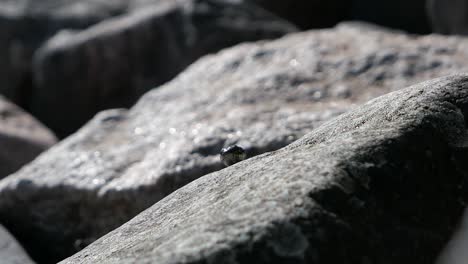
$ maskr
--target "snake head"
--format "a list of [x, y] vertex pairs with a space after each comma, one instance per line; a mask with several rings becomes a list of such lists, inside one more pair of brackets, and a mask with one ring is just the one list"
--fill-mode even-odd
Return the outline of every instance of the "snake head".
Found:
[[247, 155], [245, 150], [241, 147], [237, 145], [232, 145], [222, 149], [220, 153], [220, 158], [222, 162], [225, 166], [230, 166], [236, 163], [246, 159]]

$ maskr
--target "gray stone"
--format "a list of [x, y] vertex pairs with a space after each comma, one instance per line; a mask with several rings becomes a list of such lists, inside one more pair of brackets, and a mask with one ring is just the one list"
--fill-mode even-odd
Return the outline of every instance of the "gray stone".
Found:
[[31, 116], [15, 105], [11, 103], [1, 96], [0, 97], [0, 179], [16, 171], [24, 165], [32, 160], [42, 152], [57, 142], [56, 138], [51, 132]]
[[1, 263], [6, 264], [32, 264], [34, 263], [29, 257], [22, 247], [18, 243], [8, 232], [8, 231], [0, 225], [0, 257]]
[[382, 96], [324, 124], [297, 141], [282, 149], [240, 162], [225, 169], [205, 176], [179, 189], [119, 228], [101, 238], [61, 264], [84, 263], [318, 263], [432, 263], [454, 229], [468, 199], [466, 182], [468, 149], [468, 133], [465, 122], [468, 111], [468, 75], [455, 75], [426, 82]]
[[[306, 32], [292, 35], [276, 41], [245, 44], [205, 57], [192, 65], [174, 80], [148, 93], [130, 110], [113, 110], [100, 113], [81, 130], [52, 148], [26, 167], [0, 183], [0, 222], [9, 228], [35, 258], [54, 260], [68, 256], [90, 242], [122, 224], [140, 212], [180, 187], [199, 177], [222, 168], [218, 154], [222, 147], [237, 144], [244, 148], [250, 157], [286, 146], [324, 122], [372, 98], [417, 82], [467, 68], [468, 60], [466, 53], [468, 41], [461, 38], [448, 38], [436, 36], [416, 37], [356, 24], [340, 26], [334, 29]], [[346, 90], [345, 96], [336, 90]]]
[[447, 34], [468, 35], [468, 2], [464, 0], [427, 0], [427, 11], [433, 31], [438, 33]]
[[76, 0], [72, 3], [68, 0], [1, 0], [0, 5], [0, 57], [2, 61], [2, 66], [0, 70], [0, 94], [4, 95], [24, 108], [30, 101], [31, 79], [31, 59], [35, 51], [42, 43], [61, 29], [67, 28], [74, 29], [82, 29], [112, 16], [127, 12], [128, 6], [128, 0]]
[[75, 131], [91, 118], [100, 110], [119, 107], [129, 107], [145, 92], [154, 87], [170, 80], [192, 62], [201, 56], [241, 42], [280, 37], [287, 33], [297, 31], [294, 26], [252, 5], [215, 0], [190, 0], [188, 1], [168, 1], [148, 7], [143, 10], [103, 22], [86, 30], [77, 33], [69, 32], [60, 32], [43, 46], [36, 54], [34, 70], [34, 88], [32, 92], [31, 112], [52, 129], [60, 136], [66, 136]]

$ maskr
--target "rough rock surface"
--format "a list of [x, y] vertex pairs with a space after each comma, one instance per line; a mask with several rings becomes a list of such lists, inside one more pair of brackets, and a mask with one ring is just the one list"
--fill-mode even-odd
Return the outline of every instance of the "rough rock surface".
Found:
[[101, 113], [80, 131], [49, 150], [25, 168], [0, 182], [0, 221], [9, 228], [35, 258], [53, 260], [70, 255], [78, 249], [118, 226], [178, 188], [203, 175], [222, 168], [217, 154], [223, 146], [238, 144], [244, 147], [251, 156], [283, 147], [315, 128], [323, 122], [350, 109], [355, 104], [417, 82], [467, 68], [468, 55], [467, 40], [456, 38], [444, 38], [436, 36], [414, 37], [359, 25], [343, 25], [333, 29], [295, 34], [276, 41], [244, 44], [201, 59], [171, 82], [145, 95], [130, 111], [114, 110]]
[[427, 10], [430, 20], [433, 31], [438, 33], [447, 34], [468, 35], [468, 2], [464, 0], [427, 0]]
[[468, 75], [457, 75], [422, 83], [378, 98], [323, 125], [285, 148], [247, 160], [201, 178], [178, 190], [119, 228], [98, 240], [62, 263], [188, 263], [432, 263], [454, 229], [467, 200], [467, 180], [468, 134], [465, 117], [468, 113]]
[[168, 1], [125, 16], [109, 20], [77, 33], [61, 32], [49, 41], [37, 52], [34, 69], [34, 88], [32, 92], [31, 112], [52, 129], [60, 136], [68, 135], [75, 131], [91, 118], [100, 110], [119, 107], [129, 107], [146, 91], [171, 79], [196, 59], [203, 55], [243, 42], [279, 37], [297, 30], [294, 26], [252, 5], [215, 0], [191, 0], [189, 1]]
[[21, 246], [17, 242], [8, 232], [8, 231], [0, 225], [0, 257], [1, 263], [6, 264], [32, 264], [34, 263], [29, 257]]
[[9, 102], [0, 95], [0, 179], [16, 171], [24, 165], [32, 160], [39, 154], [51, 146], [56, 143], [56, 138], [48, 129], [41, 125], [38, 121], [15, 105]]

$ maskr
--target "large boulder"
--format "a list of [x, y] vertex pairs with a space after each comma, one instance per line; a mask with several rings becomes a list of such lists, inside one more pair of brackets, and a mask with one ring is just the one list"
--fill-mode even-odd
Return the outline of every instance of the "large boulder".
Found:
[[54, 261], [71, 254], [85, 245], [113, 229], [180, 187], [199, 177], [222, 168], [218, 155], [221, 148], [236, 143], [244, 147], [251, 156], [278, 149], [292, 142], [326, 121], [369, 99], [423, 80], [467, 68], [467, 40], [456, 38], [444, 38], [436, 36], [416, 37], [361, 25], [342, 25], [334, 29], [307, 32], [292, 35], [276, 41], [244, 44], [201, 59], [172, 81], [148, 93], [130, 110], [113, 110], [100, 113], [80, 131], [58, 144], [20, 171], [0, 182], [0, 219], [37, 259]]
[[241, 42], [272, 38], [277, 38], [287, 33], [295, 31], [295, 27], [252, 5], [215, 0], [192, 0], [188, 1], [171, 1], [148, 7], [143, 10], [103, 22], [86, 30], [75, 33], [62, 31], [45, 44], [36, 54], [34, 70], [34, 88], [32, 92], [31, 112], [52, 129], [60, 136], [68, 135], [79, 128], [100, 110], [118, 107], [129, 107], [146, 91], [171, 79], [192, 62], [201, 56]]
[[122, 226], [61, 263], [65, 264], [84, 263], [314, 263], [432, 263], [454, 229], [468, 198], [466, 157], [468, 157], [466, 118], [468, 111], [468, 75], [457, 75], [426, 82], [375, 99], [325, 124], [283, 149], [256, 157], [203, 177], [178, 190]]
[[439, 264], [466, 264], [468, 257], [467, 247], [468, 249], [468, 215], [466, 211], [464, 216], [461, 220], [459, 224], [458, 228], [454, 235], [445, 248], [442, 252], [437, 262]]
[[[199, 34], [205, 35], [206, 44], [212, 44], [211, 48], [222, 47], [243, 41], [267, 37], [273, 38], [282, 35], [277, 31], [289, 27], [282, 34], [292, 29], [286, 23], [267, 15], [264, 11], [252, 6], [240, 3], [236, 4], [228, 0], [195, 0], [183, 1], [161, 0], [115, 0], [111, 1], [103, 0], [19, 0], [15, 1], [5, 0], [0, 0], [0, 57], [2, 64], [0, 71], [0, 93], [27, 110], [33, 102], [37, 108], [35, 98], [32, 94], [35, 86], [32, 75], [32, 59], [39, 47], [43, 45], [48, 39], [64, 30], [71, 31], [79, 31], [114, 17], [122, 17], [131, 16], [120, 23], [123, 31], [128, 30], [132, 33], [131, 43], [123, 43], [122, 39], [119, 43], [127, 48], [123, 50], [119, 46], [109, 51], [110, 47], [117, 44], [113, 39], [100, 45], [94, 43], [92, 48], [101, 54], [101, 49], [107, 50], [102, 56], [125, 58], [126, 54], [113, 54], [112, 52], [133, 52], [138, 51], [134, 56], [138, 56], [138, 63], [147, 56], [152, 57], [156, 54], [164, 54], [168, 52], [168, 56], [161, 56], [161, 64], [141, 65], [129, 65], [136, 62], [136, 58], [132, 57], [130, 61], [117, 61], [121, 68], [128, 67], [139, 74], [134, 81], [149, 83], [142, 77], [150, 76], [156, 70], [152, 66], [160, 68], [155, 74], [160, 75], [168, 74], [163, 70], [169, 68], [167, 72], [174, 74], [175, 69], [167, 59], [179, 61], [179, 57], [170, 56], [180, 47], [197, 38]], [[151, 22], [142, 22], [144, 14], [137, 18], [131, 14], [142, 10], [157, 9], [165, 10], [167, 5], [176, 5], [175, 1], [179, 7], [178, 12], [172, 12], [172, 16], [158, 21], [171, 26], [179, 19], [180, 24], [178, 28], [165, 27], [161, 25], [155, 28], [155, 19]], [[186, 21], [182, 23], [184, 19], [190, 20], [193, 12], [189, 9], [195, 6], [199, 13], [206, 12], [205, 16], [199, 15], [199, 24], [205, 23], [204, 32], [199, 32], [200, 28], [192, 28], [190, 22]], [[237, 33], [237, 35], [227, 36], [222, 40], [218, 37], [212, 40], [208, 37], [212, 35], [220, 36], [216, 30], [222, 31], [229, 28], [232, 30], [225, 33]], [[153, 29], [164, 39], [172, 43], [154, 43], [155, 34], [146, 35]], [[211, 3], [218, 6], [229, 6], [230, 12], [217, 13], [221, 8], [210, 8]], [[143, 43], [147, 41], [146, 37], [150, 37], [153, 49], [149, 51]], [[155, 50], [174, 44], [174, 51], [168, 50], [159, 51]], [[118, 67], [114, 64], [106, 65], [97, 69], [98, 73], [112, 66]], [[129, 30], [128, 25], [133, 23], [133, 27], [140, 26], [139, 30]], [[55, 100], [65, 100], [70, 103], [74, 101], [68, 97], [65, 99], [59, 98]], [[69, 67], [76, 67], [75, 61], [71, 61]], [[44, 92], [50, 96], [54, 94], [53, 90]], [[67, 87], [71, 83], [61, 83], [62, 87]], [[253, 37], [253, 30], [258, 34], [257, 38]], [[106, 29], [99, 33], [110, 34]], [[246, 34], [250, 34], [251, 39], [246, 39]], [[106, 59], [105, 63], [116, 63]], [[128, 20], [141, 20], [134, 23]], [[138, 48], [146, 48], [140, 52]], [[151, 82], [150, 87], [157, 84]], [[238, 31], [233, 32], [237, 25]], [[79, 55], [73, 59], [79, 60]], [[106, 72], [118, 71], [114, 69]], [[188, 12], [184, 17], [183, 12]], [[52, 116], [57, 116], [56, 111]], [[250, 32], [243, 35], [242, 32]], [[73, 118], [69, 116], [68, 121]], [[164, 76], [161, 80], [168, 77]], [[166, 32], [161, 30], [170, 30]]]
[[0, 226], [0, 255], [1, 263], [6, 264], [32, 264], [34, 263], [29, 257], [22, 247], [18, 243], [4, 227]]
[[11, 103], [0, 95], [0, 179], [16, 171], [29, 162], [42, 152], [57, 142], [56, 138], [51, 132], [31, 116], [15, 105]]

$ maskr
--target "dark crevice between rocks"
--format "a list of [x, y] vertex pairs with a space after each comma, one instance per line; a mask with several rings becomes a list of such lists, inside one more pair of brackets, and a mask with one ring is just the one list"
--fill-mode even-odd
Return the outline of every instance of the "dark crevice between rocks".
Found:
[[14, 95], [15, 103], [16, 103], [24, 109], [25, 111], [30, 112], [31, 108], [31, 104], [33, 99], [32, 96], [34, 88], [33, 87], [33, 82], [32, 73], [33, 72], [29, 71], [24, 73], [23, 72], [23, 77], [22, 77], [18, 87], [19, 88], [15, 90], [15, 97]]
[[[99, 197], [95, 192], [74, 189], [70, 192], [70, 186], [61, 186], [61, 188], [52, 188], [43, 192], [37, 193], [36, 203], [26, 203], [22, 201], [15, 201], [15, 208], [10, 208], [0, 212], [2, 223], [18, 240], [33, 259], [39, 264], [56, 263], [72, 255], [105, 234], [131, 219], [135, 215], [143, 210], [141, 205], [146, 200], [137, 198], [129, 192], [120, 196], [110, 195], [104, 198]], [[62, 200], [60, 215], [53, 211], [55, 207], [52, 201], [59, 201]], [[64, 205], [62, 197], [68, 196], [72, 191], [75, 199]], [[85, 225], [89, 219], [95, 219], [92, 225]], [[33, 192], [36, 187], [30, 186], [29, 189]], [[20, 206], [24, 210], [16, 210]], [[21, 222], [16, 219], [26, 219]], [[72, 233], [68, 230], [78, 230]], [[46, 232], [37, 230], [48, 230]], [[42, 211], [36, 208], [43, 208]]]

